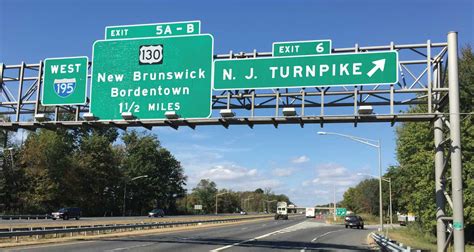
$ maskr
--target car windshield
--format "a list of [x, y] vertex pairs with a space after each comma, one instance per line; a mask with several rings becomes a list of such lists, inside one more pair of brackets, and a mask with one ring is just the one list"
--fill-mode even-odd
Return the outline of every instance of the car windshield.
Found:
[[150, 212], [154, 213], [158, 213], [160, 210], [161, 209], [154, 209]]
[[357, 217], [355, 216], [350, 216], [346, 217], [346, 220], [357, 220]]
[[62, 208], [57, 211], [59, 212], [65, 212], [67, 210], [64, 208]]

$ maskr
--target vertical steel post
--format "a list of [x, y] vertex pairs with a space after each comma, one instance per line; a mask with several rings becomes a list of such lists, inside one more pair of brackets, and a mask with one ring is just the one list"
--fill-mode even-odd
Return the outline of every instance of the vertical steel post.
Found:
[[389, 201], [390, 207], [389, 211], [390, 215], [390, 220], [391, 228], [393, 228], [393, 220], [392, 203], [392, 197], [391, 182], [392, 182], [390, 177], [389, 179], [388, 177], [389, 187]]
[[[445, 215], [445, 204], [446, 202], [444, 194], [445, 189], [444, 180], [444, 147], [442, 146], [443, 138], [443, 120], [440, 114], [436, 119], [434, 123], [434, 133], [435, 155], [435, 175], [436, 209], [437, 231], [436, 230], [437, 244], [437, 251], [444, 251], [444, 245], [446, 241], [446, 227], [445, 223], [442, 219]], [[439, 68], [434, 68], [434, 82], [436, 83], [436, 87], [440, 86], [438, 75]], [[439, 103], [439, 94], [437, 94], [436, 98]], [[439, 113], [437, 108], [437, 113]]]
[[445, 216], [445, 207], [444, 186], [444, 182], [442, 177], [444, 168], [444, 149], [442, 145], [443, 137], [443, 123], [440, 115], [434, 122], [434, 130], [435, 152], [435, 178], [436, 200], [436, 208], [437, 230], [436, 236], [437, 236], [437, 251], [443, 251], [445, 240], [446, 242], [446, 227], [444, 222], [441, 218]]
[[382, 171], [381, 152], [381, 145], [380, 140], [377, 140], [378, 159], [379, 177], [379, 205], [380, 231], [383, 231], [383, 213], [382, 194]]
[[464, 229], [463, 206], [462, 164], [461, 155], [460, 113], [459, 87], [458, 76], [458, 36], [457, 32], [449, 32], [447, 36], [448, 44], [448, 68], [449, 90], [449, 118], [450, 122], [451, 154], [451, 166], [452, 188], [453, 212], [454, 251], [459, 252], [464, 252]]
[[23, 86], [24, 80], [25, 64], [26, 63], [22, 62], [19, 72], [18, 96], [17, 100], [16, 109], [17, 107], [16, 113], [16, 117], [15, 121], [18, 122], [20, 121], [21, 110], [22, 102]]
[[336, 188], [335, 184], [333, 184], [334, 194], [334, 221], [336, 221]]

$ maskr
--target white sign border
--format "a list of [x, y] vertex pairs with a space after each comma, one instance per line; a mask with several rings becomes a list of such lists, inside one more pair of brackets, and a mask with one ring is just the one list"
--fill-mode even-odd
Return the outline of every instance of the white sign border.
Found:
[[[322, 39], [320, 40], [311, 40], [293, 41], [287, 41], [273, 42], [272, 45], [272, 57], [282, 57], [301, 56], [306, 56], [323, 55], [327, 55], [332, 53], [332, 40], [330, 39]], [[274, 55], [274, 51], [275, 45], [281, 44], [294, 43], [311, 43], [314, 42], [316, 43], [321, 42], [329, 42], [329, 52], [325, 54], [317, 54], [299, 55], [277, 56]]]
[[89, 58], [86, 56], [74, 56], [72, 57], [66, 57], [46, 58], [43, 62], [43, 66], [45, 67], [48, 60], [72, 59], [81, 59], [85, 58], [86, 60], [86, 75], [85, 82], [86, 80], [85, 87], [84, 102], [82, 103], [72, 103], [52, 104], [45, 104], [44, 101], [44, 82], [45, 78], [44, 73], [45, 73], [45, 69], [43, 69], [43, 73], [41, 83], [41, 105], [46, 107], [47, 106], [60, 106], [81, 105], [87, 105], [87, 90], [88, 92], [87, 84], [88, 76]]
[[[232, 59], [218, 59], [214, 60], [214, 64], [218, 61], [230, 61], [253, 60], [265, 60], [272, 59], [291, 58], [314, 57], [329, 57], [339, 55], [369, 54], [382, 53], [396, 53], [396, 61], [397, 65], [396, 70], [396, 81], [391, 83], [375, 83], [361, 84], [345, 83], [329, 85], [312, 85], [290, 86], [268, 87], [244, 88], [215, 88], [215, 81], [213, 75], [212, 88], [214, 90], [250, 90], [254, 89], [256, 90], [271, 89], [290, 88], [294, 88], [299, 89], [297, 88], [318, 87], [330, 87], [353, 86], [357, 86], [380, 85], [390, 85], [395, 84], [399, 82], [399, 55], [398, 51], [394, 50], [388, 51], [365, 52], [351, 53], [343, 53], [331, 54], [309, 55], [288, 56], [282, 57], [270, 57], [254, 58]], [[215, 71], [215, 65], [214, 67], [214, 73]]]
[[[177, 24], [190, 23], [197, 22], [198, 24], [198, 33], [196, 34], [173, 35], [167, 36], [152, 36], [153, 38], [166, 37], [182, 36], [197, 35], [201, 35], [201, 20], [191, 20], [189, 21], [181, 21], [173, 22], [153, 23], [142, 24], [124, 25], [110, 26], [106, 26], [104, 32], [104, 40], [115, 40], [132, 39], [136, 39], [134, 38], [127, 38], [107, 39], [107, 29], [110, 28], [122, 28], [127, 27], [146, 26], [160, 25]], [[139, 37], [142, 38], [150, 38], [148, 37]]]
[[[165, 39], [179, 37], [177, 38], [185, 37], [208, 36], [211, 38], [211, 77], [209, 101], [209, 115], [206, 117], [191, 117], [193, 118], [183, 117], [176, 120], [197, 119], [210, 118], [212, 114], [212, 93], [213, 89], [214, 69], [214, 38], [212, 34], [192, 34], [190, 35], [178, 35], [174, 36], [154, 37], [134, 38], [124, 39], [120, 39], [120, 41], [127, 40], [153, 39]], [[92, 64], [91, 71], [90, 99], [89, 104], [89, 112], [92, 113], [91, 109], [92, 107], [92, 94], [93, 87], [92, 89], [94, 73], [93, 71], [94, 69], [94, 64]], [[104, 39], [102, 40], [98, 40], [93, 43], [92, 52], [92, 59], [94, 59], [94, 52], [95, 44], [99, 42], [116, 42], [116, 40], [108, 40]], [[139, 121], [148, 121], [165, 120], [169, 120], [165, 118], [140, 118]], [[100, 119], [96, 121], [125, 121], [127, 120], [121, 119]]]

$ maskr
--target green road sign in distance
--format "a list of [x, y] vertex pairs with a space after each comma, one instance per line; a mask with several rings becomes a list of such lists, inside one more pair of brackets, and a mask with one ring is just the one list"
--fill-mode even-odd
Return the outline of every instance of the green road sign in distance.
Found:
[[336, 216], [345, 216], [347, 211], [346, 212], [346, 208], [336, 208]]
[[187, 21], [183, 22], [160, 23], [148, 24], [133, 25], [113, 26], [107, 26], [105, 30], [105, 40], [118, 39], [136, 38], [155, 37], [172, 36], [185, 35], [200, 34], [200, 21]]
[[41, 102], [43, 106], [68, 105], [81, 105], [86, 103], [87, 71], [88, 73], [88, 58], [84, 56], [82, 57], [54, 58], [45, 59], [44, 64], [44, 70]]
[[207, 34], [197, 35], [140, 39], [106, 40], [95, 42], [93, 48], [93, 59], [91, 93], [91, 112], [100, 120], [109, 120], [122, 119], [121, 114], [125, 112], [130, 112], [138, 119], [164, 119], [166, 111], [175, 111], [181, 118], [205, 118], [211, 115], [211, 90], [213, 47], [213, 37]]
[[214, 79], [214, 89], [222, 90], [233, 89], [253, 89], [276, 88], [306, 87], [317, 86], [359, 85], [372, 84], [393, 84], [398, 82], [398, 54], [395, 50], [385, 52], [377, 52], [342, 54], [305, 56], [277, 57], [242, 59], [229, 59], [215, 60], [214, 67], [215, 72]]
[[272, 48], [272, 55], [276, 57], [277, 56], [291, 56], [306, 55], [331, 54], [331, 44], [332, 44], [331, 40], [312, 40], [310, 41], [298, 41], [278, 42], [274, 42]]

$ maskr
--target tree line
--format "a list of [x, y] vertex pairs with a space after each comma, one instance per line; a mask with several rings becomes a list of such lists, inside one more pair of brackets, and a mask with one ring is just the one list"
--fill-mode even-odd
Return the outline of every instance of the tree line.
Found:
[[[63, 207], [80, 207], [84, 216], [146, 215], [153, 208], [163, 209], [166, 214], [190, 214], [215, 213], [215, 197], [218, 193], [218, 213], [233, 213], [241, 210], [262, 212], [276, 207], [276, 201], [290, 201], [286, 195], [275, 195], [270, 189], [241, 192], [224, 189], [218, 190], [215, 183], [209, 180], [201, 180], [194, 189], [187, 193], [186, 184], [187, 178], [180, 163], [167, 149], [162, 147], [156, 135], [129, 131], [119, 134], [116, 129], [77, 129], [39, 130], [28, 134], [24, 144], [15, 145], [11, 134], [0, 132], [0, 141], [5, 147], [0, 157], [0, 214], [48, 214]], [[202, 210], [194, 211], [194, 205], [202, 205]]]
[[[436, 228], [435, 176], [434, 159], [435, 154], [434, 137], [434, 127], [432, 122], [405, 122], [396, 128], [397, 137], [396, 142], [396, 150], [398, 165], [390, 167], [383, 176], [391, 179], [392, 185], [393, 213], [414, 213], [417, 218], [416, 223], [427, 233], [435, 234]], [[463, 176], [465, 234], [467, 239], [472, 241], [474, 234], [474, 112], [474, 54], [470, 46], [462, 48], [459, 63], [459, 70], [461, 125]], [[378, 179], [369, 179], [361, 182], [356, 186], [348, 189], [344, 194], [343, 205], [358, 212], [378, 214]], [[384, 216], [387, 216], [389, 194], [388, 193], [388, 184], [383, 181]], [[425, 105], [417, 105], [409, 108], [409, 113], [424, 112], [428, 110]], [[451, 190], [450, 175], [449, 167], [446, 174], [446, 188], [449, 194]], [[452, 212], [447, 202], [446, 207], [446, 216], [452, 216]], [[446, 164], [450, 166], [449, 156]], [[446, 87], [448, 79], [444, 81]], [[448, 112], [447, 108], [443, 113]]]
[[[278, 195], [273, 193], [269, 187], [264, 189], [258, 188], [254, 191], [234, 191], [227, 189], [217, 189], [216, 183], [208, 179], [202, 179], [192, 191], [184, 197], [178, 200], [177, 205], [179, 212], [187, 214], [192, 213], [200, 213], [204, 214], [215, 213], [217, 204], [217, 213], [234, 213], [242, 211], [249, 212], [264, 212], [271, 213], [276, 211], [276, 202], [280, 201], [284, 201], [289, 204], [291, 203], [287, 195], [281, 194]], [[196, 204], [202, 207], [202, 209], [195, 209]]]
[[[7, 214], [45, 214], [63, 207], [80, 207], [85, 216], [115, 216], [124, 214], [131, 215], [142, 215], [156, 207], [163, 208], [170, 212], [176, 212], [176, 199], [185, 195], [186, 178], [181, 165], [167, 149], [163, 148], [155, 135], [140, 133], [133, 131], [125, 132], [119, 136], [117, 129], [76, 129], [72, 130], [60, 129], [55, 131], [43, 130], [29, 133], [24, 145], [13, 146], [7, 134], [2, 134], [3, 141], [8, 148], [4, 148], [0, 176], [0, 212]], [[127, 207], [123, 210], [124, 200]], [[132, 178], [147, 175], [139, 179]]]

